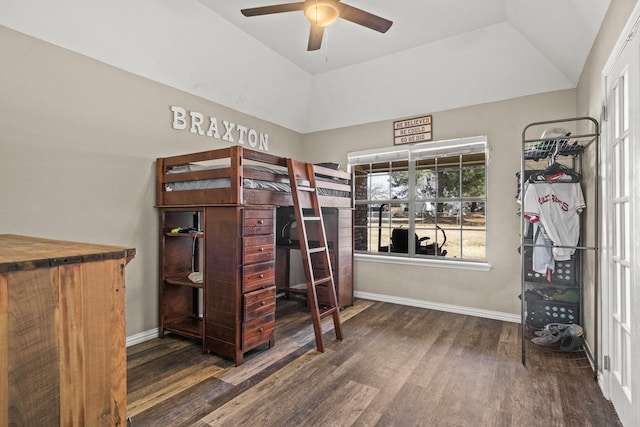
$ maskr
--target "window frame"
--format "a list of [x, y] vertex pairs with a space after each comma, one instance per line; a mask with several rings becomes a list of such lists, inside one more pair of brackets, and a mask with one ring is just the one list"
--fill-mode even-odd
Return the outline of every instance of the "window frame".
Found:
[[[437, 141], [387, 148], [370, 150], [348, 153], [348, 163], [349, 171], [354, 173], [357, 165], [372, 165], [378, 163], [399, 161], [407, 163], [407, 172], [409, 176], [406, 199], [401, 199], [400, 203], [408, 203], [408, 232], [411, 237], [416, 229], [416, 203], [444, 199], [437, 194], [433, 197], [419, 198], [416, 192], [416, 169], [418, 161], [482, 153], [484, 157], [484, 195], [480, 197], [465, 196], [461, 194], [453, 198], [454, 202], [464, 203], [468, 201], [476, 201], [484, 204], [484, 259], [460, 258], [460, 253], [454, 255], [458, 257], [416, 254], [414, 242], [410, 243], [407, 253], [375, 252], [371, 250], [354, 250], [354, 255], [356, 259], [368, 261], [423, 265], [428, 264], [441, 267], [458, 268], [477, 270], [488, 270], [491, 266], [487, 263], [488, 257], [488, 224], [487, 220], [489, 151], [486, 136], [471, 137]], [[375, 200], [368, 198], [364, 200], [357, 200], [357, 195], [354, 191], [353, 199], [354, 207], [358, 205], [367, 205], [369, 213], [373, 204], [394, 203], [390, 192], [389, 199]], [[373, 228], [369, 222], [367, 228], [368, 239], [371, 238]], [[464, 235], [464, 227], [461, 222], [456, 231]], [[458, 167], [461, 172], [466, 167], [461, 161]], [[460, 245], [460, 252], [464, 256], [464, 247]], [[459, 189], [462, 189], [462, 176]], [[354, 175], [354, 183], [358, 179]]]

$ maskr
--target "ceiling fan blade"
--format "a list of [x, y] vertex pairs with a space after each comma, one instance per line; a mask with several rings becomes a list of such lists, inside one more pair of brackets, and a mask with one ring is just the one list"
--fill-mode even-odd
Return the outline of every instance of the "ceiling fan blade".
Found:
[[322, 42], [323, 37], [324, 27], [312, 24], [311, 25], [308, 44], [308, 51], [312, 51], [320, 49]]
[[293, 3], [282, 4], [260, 7], [250, 8], [246, 9], [242, 9], [241, 12], [246, 17], [263, 15], [279, 13], [295, 11], [304, 10], [304, 2], [299, 2]]
[[346, 4], [342, 3], [341, 5], [340, 18], [347, 20], [374, 30], [384, 33], [390, 28], [393, 22], [386, 19]]

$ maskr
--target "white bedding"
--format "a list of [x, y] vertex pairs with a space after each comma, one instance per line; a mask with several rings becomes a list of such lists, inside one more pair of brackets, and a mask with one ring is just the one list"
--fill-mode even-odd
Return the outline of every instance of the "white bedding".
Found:
[[[218, 188], [226, 188], [230, 187], [230, 178], [217, 178], [215, 179], [209, 179], [190, 181], [180, 181], [165, 184], [165, 191], [177, 191]], [[251, 189], [269, 189], [274, 191], [291, 192], [290, 184], [286, 183], [258, 180], [243, 178], [243, 187]], [[193, 164], [171, 168], [167, 173], [181, 173], [193, 171], [207, 170], [225, 167], [221, 165], [208, 165], [206, 166]], [[289, 176], [285, 171], [278, 169], [255, 165], [248, 165], [244, 167], [269, 172], [284, 176]], [[309, 185], [308, 181], [300, 181], [299, 185]], [[322, 194], [322, 189], [319, 189], [319, 193]]]

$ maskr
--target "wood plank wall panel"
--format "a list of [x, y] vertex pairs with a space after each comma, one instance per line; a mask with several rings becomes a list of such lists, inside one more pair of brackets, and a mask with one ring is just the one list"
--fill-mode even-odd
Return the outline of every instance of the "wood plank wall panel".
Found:
[[57, 301], [58, 293], [56, 280], [50, 276], [50, 269], [38, 269], [29, 271], [7, 273], [8, 297], [8, 328], [7, 332], [8, 362], [9, 373], [8, 378], [8, 425], [36, 425], [47, 426], [58, 425], [60, 420], [58, 355], [55, 328], [57, 314]]
[[91, 282], [84, 280], [83, 305], [92, 308], [84, 313], [84, 325], [91, 325], [91, 330], [84, 330], [82, 338], [84, 346], [83, 350], [87, 356], [86, 361], [86, 396], [87, 412], [95, 422], [101, 421], [103, 425], [109, 425], [111, 405], [110, 399], [111, 387], [111, 357], [112, 341], [110, 324], [113, 299], [111, 294], [112, 286], [108, 275], [115, 273], [110, 271], [110, 262], [103, 262], [99, 263], [84, 263], [81, 268], [85, 277], [91, 278]]
[[111, 387], [110, 400], [112, 418], [111, 425], [124, 425], [127, 418], [127, 365], [126, 342], [126, 322], [122, 320], [126, 318], [126, 288], [125, 260], [119, 259], [107, 264], [109, 270], [105, 276], [113, 280], [110, 287], [112, 305], [109, 329], [111, 340], [111, 361], [110, 383]]
[[86, 421], [85, 417], [86, 409], [84, 404], [86, 391], [86, 369], [85, 352], [82, 338], [84, 325], [84, 319], [83, 310], [84, 306], [82, 293], [83, 287], [81, 276], [81, 271], [78, 264], [74, 264], [53, 269], [53, 273], [58, 276], [60, 284], [60, 315], [56, 324], [57, 335], [59, 336], [60, 370], [60, 388], [61, 392], [60, 401], [61, 423], [65, 425], [83, 425]]

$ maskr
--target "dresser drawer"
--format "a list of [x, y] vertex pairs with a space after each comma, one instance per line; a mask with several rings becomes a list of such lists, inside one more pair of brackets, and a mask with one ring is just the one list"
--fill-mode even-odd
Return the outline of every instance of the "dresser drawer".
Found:
[[275, 312], [276, 302], [276, 298], [275, 285], [267, 288], [258, 290], [244, 294], [243, 298], [244, 300], [244, 321], [248, 321], [265, 315], [270, 313]]
[[266, 262], [243, 266], [242, 270], [243, 272], [243, 293], [247, 293], [259, 289], [269, 287], [275, 285], [275, 264], [274, 260], [269, 262]]
[[275, 214], [273, 209], [245, 209], [244, 212], [243, 236], [260, 235], [268, 234], [273, 235], [274, 231], [274, 216]]
[[275, 257], [275, 242], [272, 234], [270, 235], [260, 235], [245, 237], [243, 240], [243, 263], [246, 264], [273, 260]]
[[265, 342], [269, 341], [273, 334], [275, 323], [275, 312], [273, 312], [249, 321], [242, 324], [242, 348], [245, 352]]

